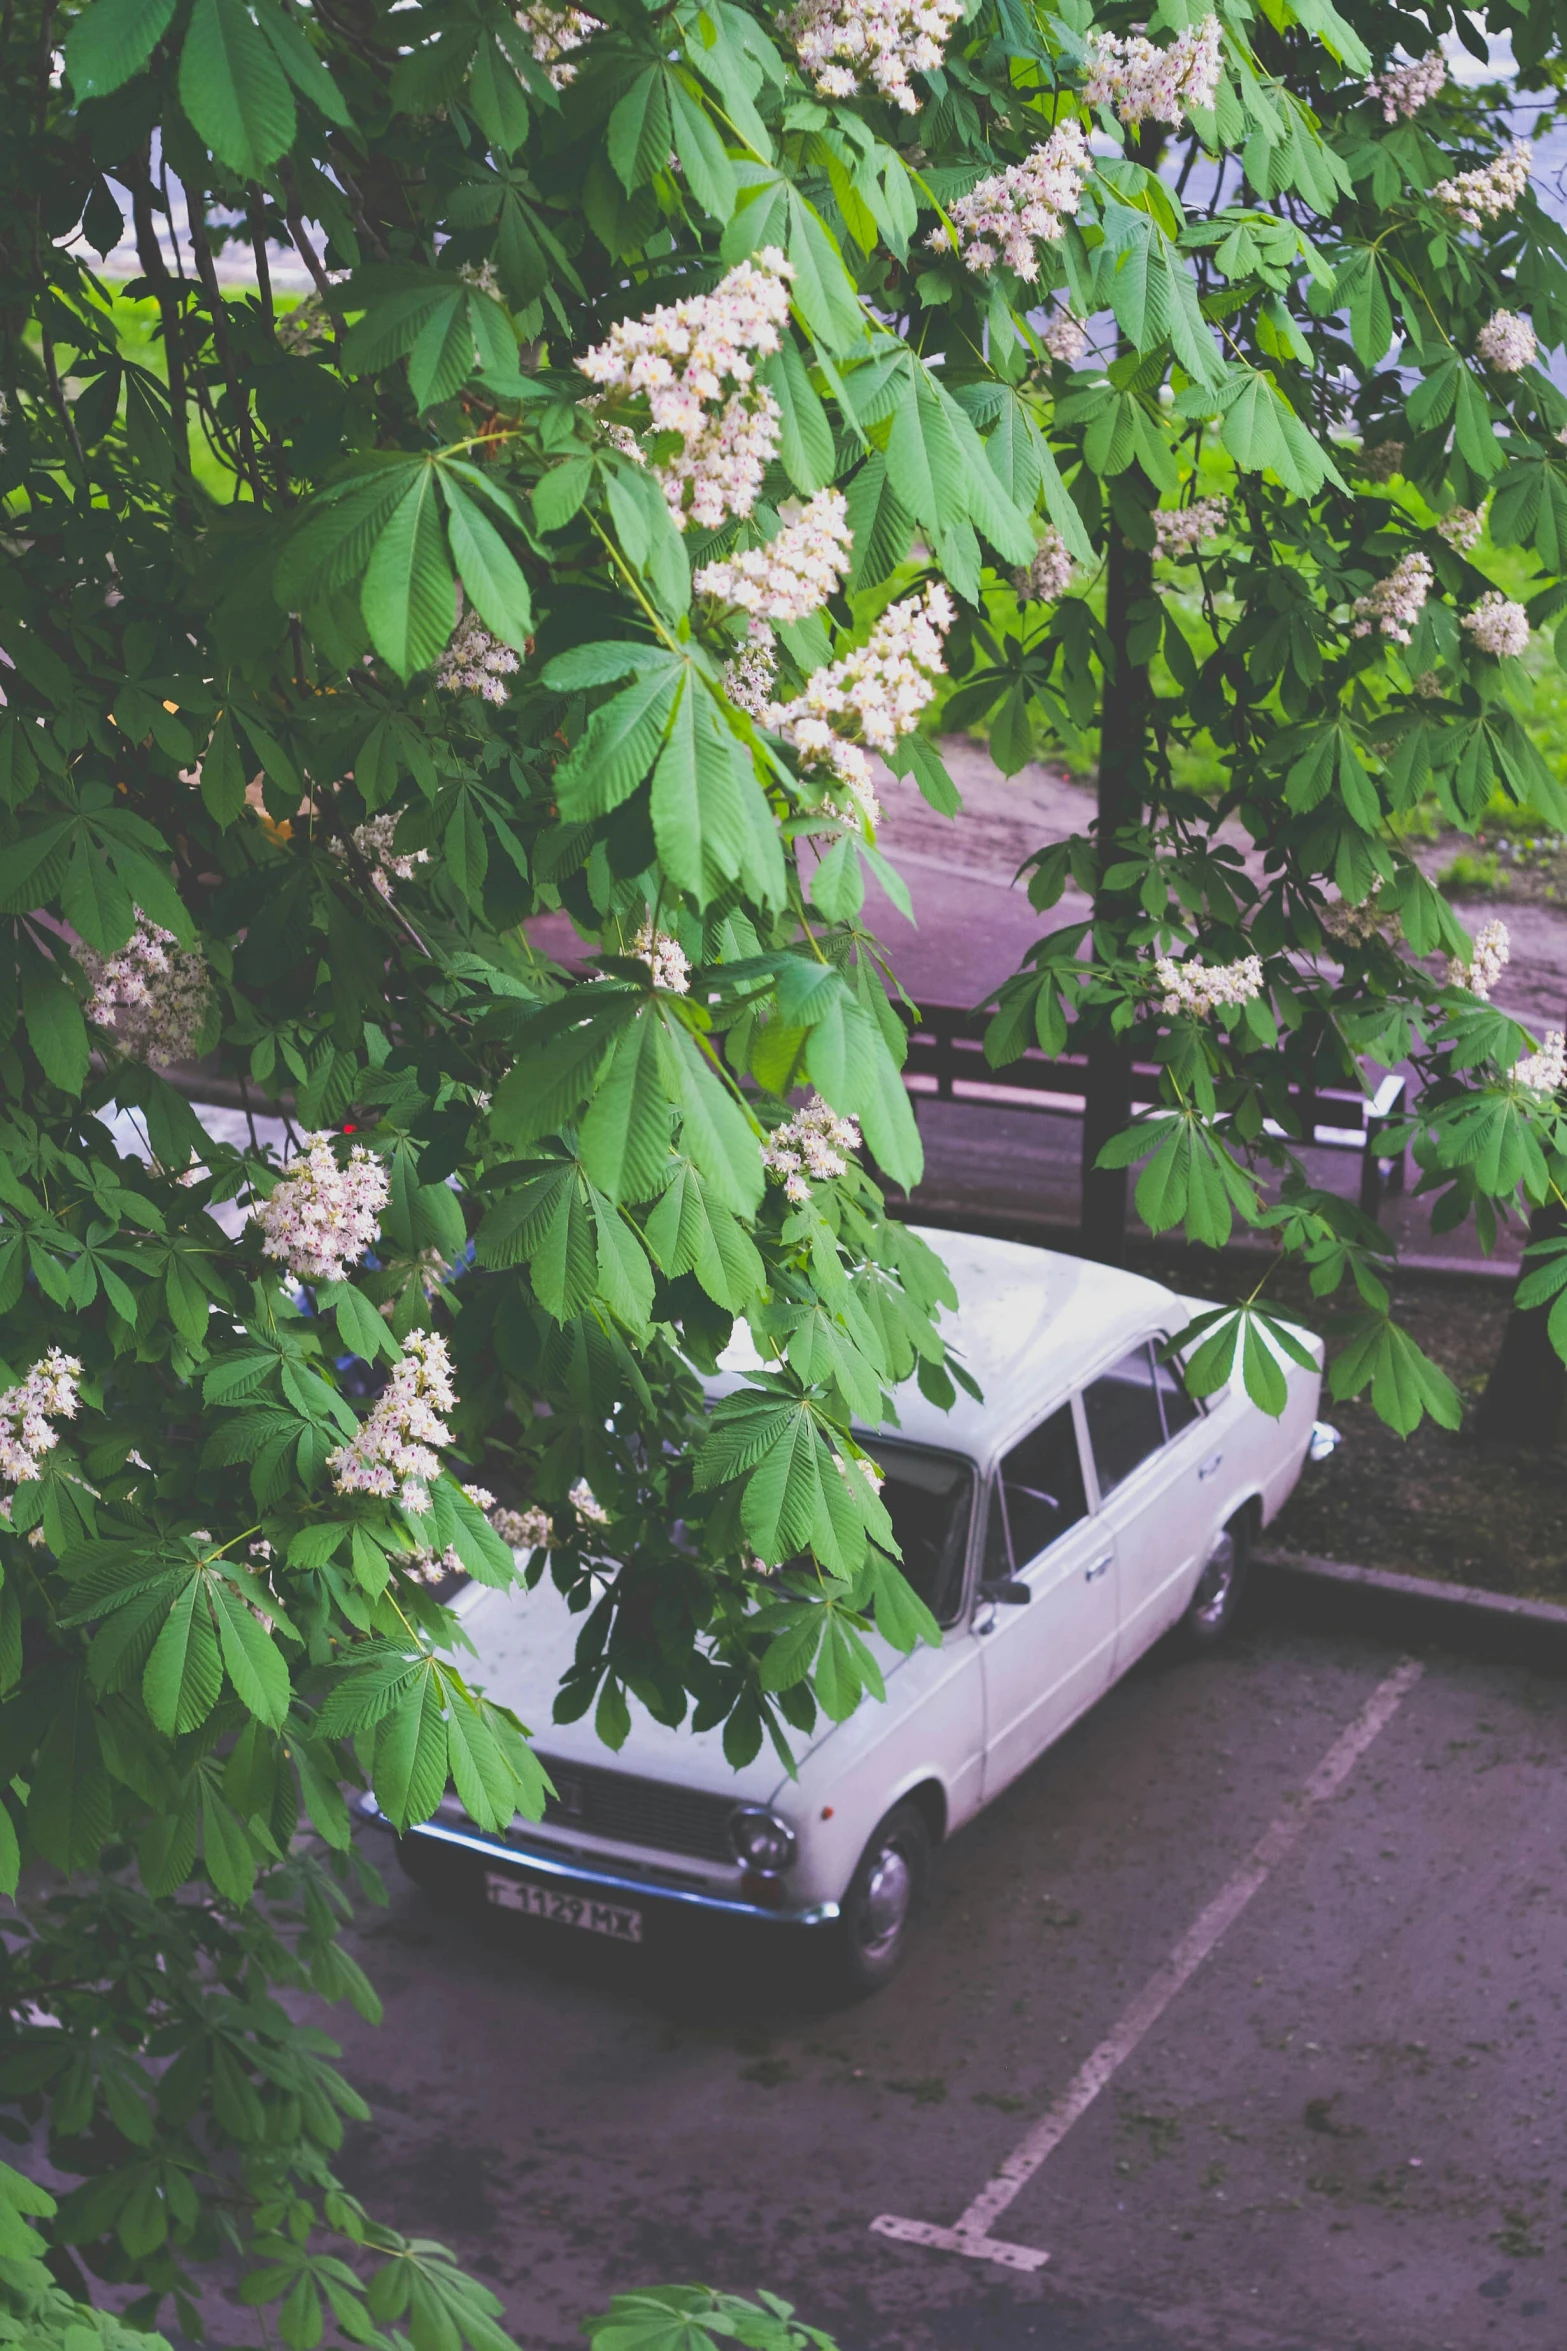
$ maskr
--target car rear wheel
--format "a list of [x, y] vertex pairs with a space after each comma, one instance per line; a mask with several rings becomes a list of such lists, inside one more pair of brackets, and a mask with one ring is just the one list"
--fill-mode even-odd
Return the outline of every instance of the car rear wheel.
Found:
[[1220, 1533], [1209, 1554], [1181, 1628], [1186, 1645], [1201, 1652], [1212, 1648], [1222, 1641], [1232, 1627], [1242, 1602], [1250, 1562], [1251, 1532], [1249, 1513], [1241, 1512]]
[[859, 1995], [877, 1989], [893, 1975], [905, 1956], [915, 1916], [923, 1901], [929, 1872], [930, 1838], [924, 1819], [916, 1804], [905, 1802], [894, 1807], [880, 1824], [867, 1844], [845, 1898], [839, 1929], [839, 1976], [846, 1990]]

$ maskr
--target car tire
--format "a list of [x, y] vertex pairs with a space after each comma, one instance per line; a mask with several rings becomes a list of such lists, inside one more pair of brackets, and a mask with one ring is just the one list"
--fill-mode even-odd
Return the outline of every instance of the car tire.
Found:
[[1181, 1624], [1181, 1637], [1188, 1650], [1202, 1653], [1213, 1649], [1227, 1637], [1242, 1604], [1250, 1565], [1252, 1534], [1250, 1513], [1243, 1510], [1230, 1520], [1218, 1536], [1200, 1575], [1197, 1587]]
[[924, 1817], [916, 1804], [906, 1802], [896, 1805], [879, 1824], [863, 1852], [842, 1904], [836, 1974], [843, 1989], [857, 1997], [879, 1989], [896, 1971], [905, 1956], [916, 1915], [922, 1906], [929, 1875], [930, 1837]]

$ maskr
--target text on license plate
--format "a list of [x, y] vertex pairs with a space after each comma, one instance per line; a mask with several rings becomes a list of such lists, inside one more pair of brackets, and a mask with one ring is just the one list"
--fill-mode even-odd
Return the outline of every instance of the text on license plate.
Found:
[[615, 1939], [641, 1942], [642, 1920], [640, 1912], [621, 1905], [555, 1889], [539, 1883], [493, 1872], [486, 1872], [487, 1896], [490, 1904], [566, 1924]]

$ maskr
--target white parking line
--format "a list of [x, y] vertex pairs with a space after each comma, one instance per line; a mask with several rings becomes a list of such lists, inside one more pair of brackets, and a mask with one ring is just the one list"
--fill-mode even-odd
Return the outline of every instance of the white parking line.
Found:
[[1207, 1906], [1041, 2120], [1028, 2133], [951, 2228], [895, 2215], [879, 2215], [869, 2227], [884, 2236], [1024, 2270], [1039, 2269], [1050, 2257], [1045, 2251], [993, 2238], [992, 2225], [1110, 2081], [1303, 1834], [1316, 1808], [1334, 1796], [1424, 1671], [1420, 1663], [1408, 1659], [1380, 1684], [1357, 1716], [1333, 1744], [1288, 1811], [1274, 1821], [1233, 1876]]

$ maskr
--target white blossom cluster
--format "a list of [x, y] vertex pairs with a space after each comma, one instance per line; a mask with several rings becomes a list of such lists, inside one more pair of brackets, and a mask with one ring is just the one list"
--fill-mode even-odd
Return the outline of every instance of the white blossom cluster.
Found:
[[[970, 192], [952, 201], [949, 217], [959, 233], [965, 265], [980, 274], [1003, 262], [1023, 281], [1033, 283], [1039, 274], [1038, 244], [1062, 239], [1067, 221], [1078, 214], [1083, 183], [1094, 168], [1088, 141], [1079, 123], [1068, 118], [1022, 161], [981, 180]], [[926, 241], [937, 252], [948, 248], [946, 227], [937, 227]]]
[[491, 704], [504, 705], [510, 692], [502, 680], [520, 670], [518, 653], [491, 636], [472, 612], [462, 619], [437, 668], [436, 684], [441, 690], [452, 693], [472, 692]]
[[1449, 206], [1466, 226], [1479, 229], [1487, 219], [1498, 218], [1514, 208], [1527, 188], [1531, 174], [1532, 150], [1529, 140], [1520, 138], [1488, 164], [1439, 181], [1432, 192], [1437, 200]]
[[1546, 1032], [1543, 1045], [1539, 1050], [1519, 1060], [1512, 1069], [1511, 1076], [1514, 1082], [1543, 1093], [1556, 1094], [1567, 1082], [1567, 1037], [1561, 1029]]
[[662, 931], [655, 932], [650, 921], [645, 921], [636, 932], [632, 945], [632, 956], [650, 965], [654, 988], [673, 994], [689, 994], [690, 960], [676, 939]]
[[1485, 924], [1474, 939], [1469, 962], [1453, 957], [1449, 959], [1446, 976], [1447, 985], [1464, 988], [1482, 1002], [1489, 1001], [1492, 990], [1510, 959], [1510, 934], [1506, 923], [1498, 919]]
[[586, 1524], [603, 1526], [609, 1523], [609, 1512], [597, 1499], [586, 1478], [579, 1478], [569, 1490], [568, 1499], [578, 1518]]
[[1421, 699], [1435, 699], [1441, 696], [1444, 688], [1438, 670], [1432, 669], [1418, 674], [1413, 683], [1413, 690]]
[[396, 1498], [406, 1510], [420, 1515], [430, 1508], [429, 1484], [441, 1472], [439, 1449], [452, 1443], [452, 1433], [440, 1415], [455, 1406], [456, 1398], [446, 1341], [439, 1334], [414, 1329], [403, 1341], [403, 1355], [355, 1436], [327, 1456], [336, 1492]]
[[1155, 556], [1172, 560], [1181, 560], [1193, 554], [1222, 530], [1227, 520], [1228, 500], [1219, 496], [1195, 501], [1189, 506], [1172, 510], [1156, 510], [1152, 516]]
[[1147, 120], [1179, 124], [1183, 109], [1212, 110], [1222, 69], [1222, 33], [1217, 15], [1209, 14], [1194, 26], [1185, 27], [1171, 46], [1162, 49], [1139, 33], [1123, 38], [1103, 32], [1092, 35], [1087, 54], [1087, 74], [1081, 95], [1088, 105], [1112, 105], [1122, 121], [1130, 126]]
[[1361, 456], [1361, 468], [1370, 480], [1384, 484], [1403, 471], [1407, 443], [1397, 439], [1387, 439], [1363, 449]]
[[776, 656], [770, 643], [757, 642], [745, 646], [725, 665], [722, 675], [724, 692], [731, 703], [759, 721], [763, 720], [775, 697], [776, 683]]
[[549, 1515], [536, 1504], [520, 1511], [507, 1506], [496, 1506], [488, 1511], [490, 1523], [500, 1538], [514, 1550], [530, 1550], [548, 1547], [552, 1539], [552, 1527]]
[[647, 395], [652, 430], [680, 434], [684, 449], [656, 470], [678, 527], [693, 519], [704, 529], [718, 528], [728, 517], [750, 514], [779, 441], [780, 411], [771, 391], [757, 381], [756, 360], [779, 350], [793, 267], [778, 249], [769, 247], [728, 273], [713, 292], [658, 307], [644, 318], [619, 321], [607, 339], [577, 360], [582, 373], [601, 386]]
[[1067, 309], [1056, 313], [1041, 332], [1040, 340], [1052, 359], [1068, 367], [1074, 367], [1087, 348], [1089, 339], [1086, 328]]
[[[377, 891], [390, 901], [393, 895], [392, 882], [411, 880], [416, 867], [429, 863], [429, 851], [421, 849], [405, 854], [396, 852], [393, 843], [398, 819], [395, 811], [380, 814], [353, 828], [351, 838], [354, 847], [372, 871], [372, 881]], [[346, 854], [341, 842], [334, 840], [331, 846], [333, 855], [346, 863]]]
[[766, 544], [700, 567], [694, 575], [693, 587], [749, 614], [754, 622], [796, 622], [822, 607], [840, 586], [851, 561], [852, 541], [845, 494], [835, 488], [821, 491]]
[[1493, 589], [1486, 592], [1472, 610], [1461, 618], [1461, 626], [1470, 632], [1478, 649], [1497, 657], [1521, 655], [1528, 647], [1531, 626], [1525, 607]]
[[1354, 601], [1352, 635], [1361, 639], [1377, 631], [1398, 644], [1408, 645], [1434, 583], [1434, 572], [1428, 556], [1413, 550], [1401, 558], [1394, 571]]
[[1260, 994], [1264, 985], [1261, 959], [1254, 954], [1227, 965], [1207, 966], [1199, 957], [1180, 964], [1167, 955], [1155, 959], [1154, 978], [1166, 1018], [1189, 1013], [1203, 1018], [1219, 1007], [1239, 1008]]
[[800, 696], [768, 706], [764, 723], [796, 749], [806, 770], [826, 768], [858, 799], [875, 800], [862, 743], [889, 753], [934, 696], [936, 678], [944, 672], [943, 639], [956, 614], [949, 591], [939, 582], [889, 608], [876, 623], [865, 646], [814, 672]]
[[1482, 512], [1457, 506], [1437, 518], [1436, 527], [1438, 532], [1449, 545], [1460, 552], [1467, 552], [1477, 544], [1483, 532], [1484, 520]]
[[264, 1232], [264, 1255], [282, 1261], [297, 1281], [328, 1283], [342, 1280], [378, 1238], [380, 1218], [390, 1194], [385, 1164], [362, 1145], [352, 1146], [346, 1168], [337, 1161], [329, 1134], [322, 1132], [307, 1136], [307, 1149], [285, 1172], [269, 1196], [252, 1207], [252, 1216]]
[[1537, 338], [1530, 320], [1503, 309], [1498, 309], [1478, 332], [1476, 339], [1476, 352], [1494, 372], [1504, 374], [1517, 373], [1533, 364], [1537, 353]]
[[0, 1477], [13, 1487], [42, 1476], [43, 1457], [58, 1444], [58, 1432], [48, 1424], [50, 1417], [74, 1419], [80, 1405], [77, 1384], [83, 1372], [80, 1361], [52, 1346], [19, 1383], [0, 1394]]
[[481, 263], [466, 262], [461, 265], [458, 272], [459, 277], [474, 290], [497, 301], [503, 301], [504, 297], [493, 260], [487, 258]]
[[175, 936], [138, 910], [131, 936], [123, 947], [107, 958], [83, 947], [78, 956], [94, 990], [85, 1008], [87, 1021], [108, 1032], [125, 1057], [157, 1068], [192, 1057], [208, 1011], [211, 990], [208, 969], [200, 951], [181, 949]]
[[1014, 585], [1020, 601], [1047, 603], [1058, 601], [1070, 585], [1074, 568], [1074, 561], [1059, 530], [1053, 525], [1047, 525], [1040, 544], [1031, 563], [1014, 573]]
[[850, 99], [868, 87], [906, 113], [916, 113], [920, 103], [909, 76], [939, 70], [952, 29], [964, 13], [962, 0], [803, 0], [784, 19], [803, 68], [821, 97]]
[[533, 58], [546, 68], [548, 80], [556, 91], [564, 90], [577, 77], [577, 64], [566, 61], [571, 53], [581, 48], [602, 26], [601, 21], [574, 6], [553, 6], [549, 0], [534, 0], [516, 12], [516, 23], [530, 36]]
[[860, 1128], [852, 1118], [840, 1116], [814, 1092], [805, 1107], [774, 1129], [761, 1148], [762, 1163], [767, 1172], [782, 1179], [788, 1201], [798, 1205], [811, 1198], [811, 1185], [806, 1176], [825, 1182], [848, 1172], [845, 1154], [861, 1147]]
[[1386, 123], [1391, 125], [1400, 117], [1411, 118], [1441, 91], [1447, 78], [1446, 61], [1441, 48], [1435, 48], [1418, 61], [1390, 64], [1381, 75], [1368, 81], [1364, 88], [1367, 97], [1381, 102]]

